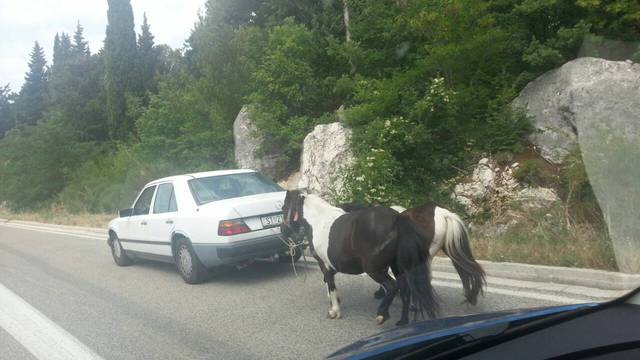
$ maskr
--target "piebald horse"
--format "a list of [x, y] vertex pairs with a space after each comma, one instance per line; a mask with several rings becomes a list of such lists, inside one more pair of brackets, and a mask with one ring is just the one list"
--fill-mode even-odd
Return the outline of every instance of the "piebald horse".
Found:
[[[477, 298], [481, 294], [486, 283], [484, 271], [474, 258], [469, 243], [469, 232], [461, 218], [456, 214], [446, 209], [431, 203], [408, 209], [398, 206], [391, 206], [394, 210], [411, 219], [418, 227], [427, 243], [423, 247], [428, 250], [428, 261], [430, 262], [441, 249], [451, 260], [462, 281], [466, 301], [474, 306], [477, 302]], [[370, 206], [360, 204], [350, 203], [339, 206], [346, 211], [355, 213]], [[382, 287], [373, 295], [377, 298], [383, 298], [386, 292]]]
[[[327, 286], [330, 303], [328, 317], [332, 319], [341, 317], [340, 304], [334, 278], [336, 273], [357, 274], [366, 273], [384, 288], [385, 293], [377, 311], [376, 321], [381, 324], [389, 318], [389, 307], [399, 290], [402, 301], [402, 313], [397, 325], [408, 324], [409, 304], [413, 303], [417, 311], [432, 318], [436, 316], [438, 306], [434, 292], [430, 282], [430, 273], [427, 267], [428, 245], [426, 240], [410, 218], [400, 215], [397, 211], [384, 207], [368, 207], [349, 213], [338, 207], [334, 207], [316, 195], [304, 195], [299, 191], [287, 191], [283, 208], [284, 217], [281, 229], [283, 235], [290, 238], [306, 236], [312, 256], [317, 260]], [[388, 274], [389, 267], [395, 275], [395, 279]]]

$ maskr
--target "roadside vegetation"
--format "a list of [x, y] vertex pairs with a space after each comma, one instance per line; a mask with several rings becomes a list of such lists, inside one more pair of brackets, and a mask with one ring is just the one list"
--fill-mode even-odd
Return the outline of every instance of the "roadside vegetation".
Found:
[[[99, 224], [103, 214], [128, 206], [139, 187], [151, 179], [175, 173], [233, 167], [232, 123], [243, 105], [248, 105], [266, 142], [260, 152], [282, 151], [296, 169], [303, 137], [317, 124], [338, 121], [337, 110], [344, 107], [347, 124], [353, 128], [356, 165], [346, 174], [347, 186], [341, 197], [346, 200], [413, 205], [430, 199], [450, 206], [451, 180], [484, 154], [511, 158], [526, 149], [525, 136], [532, 130], [525, 115], [508, 106], [524, 85], [535, 77], [576, 57], [585, 37], [630, 40], [640, 39], [640, 9], [634, 0], [587, 1], [480, 0], [374, 0], [283, 1], [279, 0], [207, 0], [204, 12], [179, 50], [154, 42], [153, 19], [134, 19], [129, 0], [109, 0], [108, 23], [104, 49], [89, 49], [80, 23], [74, 34], [56, 33], [54, 49], [43, 49], [35, 42], [22, 89], [0, 88], [0, 199], [7, 217], [21, 217], [66, 223]], [[566, 234], [544, 229], [525, 246], [514, 229], [504, 236], [504, 250], [484, 240], [478, 242], [479, 257], [600, 267], [608, 267], [607, 252], [600, 253], [601, 219], [591, 225], [599, 235], [587, 236], [569, 247], [567, 235], [593, 221], [564, 211]], [[571, 208], [584, 208], [585, 213], [600, 214], [594, 201], [582, 203], [581, 193], [588, 184], [576, 183], [577, 176], [555, 174], [553, 182]], [[530, 182], [546, 181], [547, 171], [533, 160], [517, 175]], [[562, 256], [551, 245], [590, 253], [577, 259]], [[545, 256], [530, 250], [534, 243], [544, 247]], [[53, 61], [48, 64], [43, 53], [52, 51]], [[545, 246], [546, 234], [557, 239]]]
[[53, 224], [73, 226], [90, 227], [106, 229], [110, 220], [114, 218], [116, 214], [75, 213], [71, 213], [63, 209], [54, 207], [50, 209], [43, 209], [36, 211], [13, 212], [5, 208], [0, 208], [0, 219], [9, 220], [28, 221]]

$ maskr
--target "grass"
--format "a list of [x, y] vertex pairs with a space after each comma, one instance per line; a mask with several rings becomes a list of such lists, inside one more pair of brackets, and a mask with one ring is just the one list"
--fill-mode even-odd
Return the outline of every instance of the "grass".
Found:
[[482, 234], [472, 235], [472, 245], [474, 249], [474, 256], [479, 259], [504, 262], [514, 262], [544, 265], [587, 268], [618, 271], [612, 245], [604, 226], [600, 224], [576, 223], [568, 226], [562, 212], [558, 210], [545, 218], [542, 214], [529, 214], [517, 224], [509, 228], [503, 233], [492, 236]]
[[5, 208], [0, 207], [0, 218], [12, 220], [32, 221], [46, 223], [63, 225], [78, 226], [102, 228], [106, 228], [110, 220], [117, 216], [114, 214], [101, 214], [79, 213], [70, 213], [62, 209], [55, 209], [55, 208], [33, 212], [12, 212]]

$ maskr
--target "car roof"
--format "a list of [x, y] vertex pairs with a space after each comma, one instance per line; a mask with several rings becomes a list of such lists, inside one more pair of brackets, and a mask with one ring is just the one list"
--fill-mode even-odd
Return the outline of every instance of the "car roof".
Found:
[[201, 178], [226, 175], [248, 173], [253, 173], [258, 171], [250, 169], [229, 169], [227, 170], [219, 170], [202, 172], [185, 174], [177, 175], [154, 180], [146, 184], [145, 187], [156, 184], [160, 183], [173, 181], [180, 180], [187, 180], [197, 178]]

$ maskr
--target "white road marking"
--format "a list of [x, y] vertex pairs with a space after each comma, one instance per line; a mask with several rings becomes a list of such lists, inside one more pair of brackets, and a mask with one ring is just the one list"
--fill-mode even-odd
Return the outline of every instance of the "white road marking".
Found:
[[[533, 299], [553, 302], [565, 304], [575, 304], [596, 302], [593, 300], [582, 298], [575, 298], [549, 294], [538, 293], [530, 291], [516, 290], [518, 291], [502, 288], [494, 287], [489, 284], [486, 290], [487, 293], [504, 295], [529, 299]], [[437, 280], [432, 280], [433, 285], [445, 287], [462, 289], [462, 284], [458, 282], [453, 282]]]
[[[570, 285], [546, 282], [537, 282], [502, 278], [491, 276], [486, 277], [487, 283], [491, 286], [501, 286], [511, 288], [525, 288], [530, 290], [560, 293], [587, 297], [592, 298], [608, 299], [617, 298], [628, 293], [630, 291], [622, 290], [606, 290], [574, 285]], [[433, 278], [437, 280], [454, 281], [459, 281], [459, 277], [457, 273], [453, 273], [438, 271], [433, 271]]]
[[0, 284], [0, 326], [10, 334], [32, 354], [38, 359], [56, 360], [95, 359], [103, 359], [99, 355], [82, 343], [72, 335], [56, 324], [2, 284]]
[[0, 223], [0, 226], [3, 226], [13, 228], [29, 230], [60, 235], [65, 235], [96, 240], [102, 240], [106, 241], [108, 235], [101, 235], [97, 233], [85, 232], [74, 232], [54, 229], [52, 228], [36, 226], [22, 224], [6, 223]]

